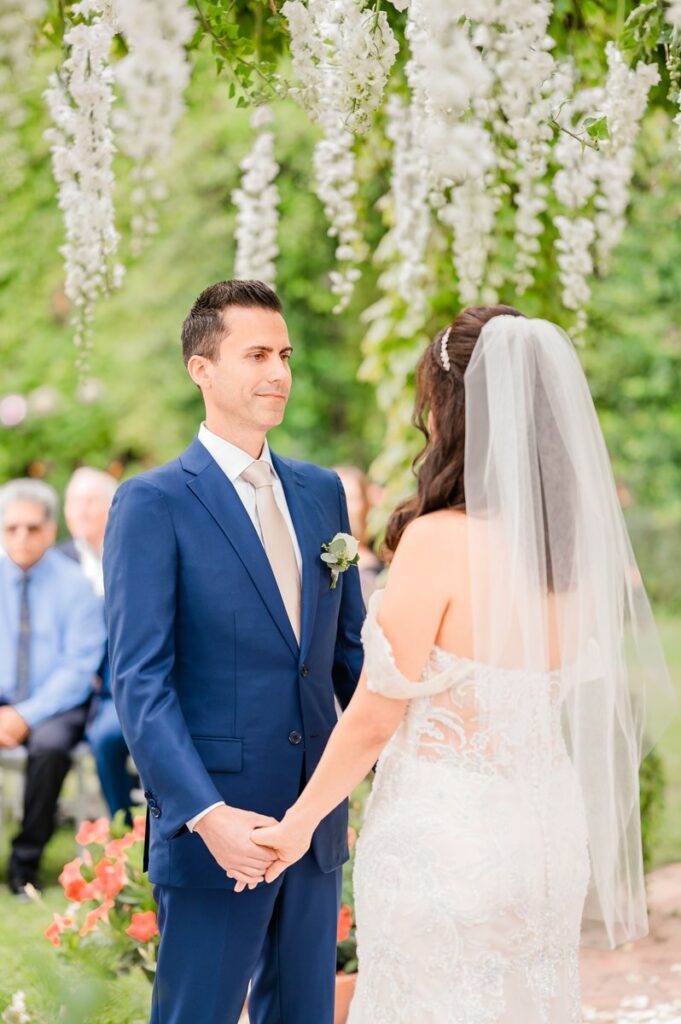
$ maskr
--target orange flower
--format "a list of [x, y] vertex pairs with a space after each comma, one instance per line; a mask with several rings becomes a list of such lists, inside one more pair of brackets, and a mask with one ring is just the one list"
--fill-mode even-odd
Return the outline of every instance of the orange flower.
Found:
[[109, 820], [103, 817], [93, 821], [85, 821], [81, 823], [80, 828], [75, 838], [77, 843], [82, 846], [86, 846], [90, 844], [105, 845], [109, 838]]
[[87, 899], [92, 899], [94, 896], [94, 888], [92, 884], [87, 882], [83, 877], [80, 869], [84, 862], [81, 858], [76, 858], [65, 865], [59, 877], [59, 881], [63, 886], [65, 895], [68, 900], [79, 903]]
[[98, 907], [88, 913], [80, 930], [80, 936], [83, 937], [96, 928], [99, 919], [108, 924], [108, 919], [109, 911], [114, 907], [114, 901], [111, 899], [107, 899]]
[[94, 883], [88, 883], [82, 877], [69, 882], [64, 888], [65, 897], [71, 902], [82, 903], [83, 901], [95, 899], [97, 895], [96, 887]]
[[142, 841], [145, 839], [146, 827], [146, 815], [139, 815], [134, 817], [133, 822], [133, 833], [136, 839]]
[[157, 922], [156, 915], [154, 911], [132, 913], [131, 924], [126, 930], [126, 934], [141, 942], [147, 942], [159, 932]]
[[62, 943], [59, 937], [63, 931], [73, 926], [73, 919], [69, 917], [63, 917], [55, 912], [53, 916], [53, 923], [44, 931], [44, 935], [54, 946], [58, 946]]
[[343, 942], [348, 938], [352, 925], [352, 913], [351, 908], [346, 903], [341, 906], [337, 927], [337, 942]]
[[118, 839], [112, 840], [105, 846], [105, 855], [110, 858], [115, 859], [126, 856], [124, 851], [135, 844], [136, 838], [132, 832], [128, 832], [122, 837]]
[[125, 863], [121, 860], [115, 861], [104, 858], [97, 863], [95, 868], [96, 882], [93, 883], [99, 893], [108, 898], [115, 897], [121, 890], [126, 883], [127, 879], [125, 869]]
[[80, 869], [84, 862], [82, 858], [78, 857], [73, 860], [65, 864], [59, 877], [59, 882], [64, 886], [70, 882], [78, 878], [82, 878]]
[[347, 833], [347, 841], [349, 850], [352, 851], [356, 841], [357, 837], [357, 833], [355, 829], [349, 825]]

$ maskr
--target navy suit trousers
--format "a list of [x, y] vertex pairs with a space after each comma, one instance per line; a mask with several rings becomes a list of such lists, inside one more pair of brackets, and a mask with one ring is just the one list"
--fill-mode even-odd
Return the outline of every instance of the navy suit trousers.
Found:
[[237, 1024], [252, 979], [248, 1012], [251, 1024], [334, 1024], [335, 956], [342, 870], [322, 874], [310, 852], [271, 885], [264, 884], [238, 894], [233, 891], [155, 886], [161, 940], [150, 1024], [200, 1024], [208, 1024]]

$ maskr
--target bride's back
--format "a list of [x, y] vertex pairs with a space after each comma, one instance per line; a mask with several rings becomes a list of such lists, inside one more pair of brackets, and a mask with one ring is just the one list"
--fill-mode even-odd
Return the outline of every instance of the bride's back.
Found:
[[[423, 515], [408, 527], [408, 534], [419, 533], [416, 542], [410, 536], [407, 541], [409, 566], [403, 565], [400, 573], [415, 593], [438, 590], [444, 610], [433, 635], [432, 623], [427, 626], [427, 635], [437, 647], [462, 659], [474, 661], [476, 656], [473, 590], [470, 553], [475, 550], [476, 586], [475, 605], [492, 606], [492, 601], [484, 589], [491, 575], [488, 571], [490, 559], [503, 560], [502, 545], [493, 520], [473, 519], [460, 510], [445, 509]], [[523, 610], [517, 579], [506, 595], [496, 595], [498, 603], [503, 604], [509, 626], [503, 650], [494, 667], [513, 670], [525, 665]], [[546, 663], [535, 667], [551, 671], [561, 663], [557, 623], [557, 604], [562, 598], [547, 592], [543, 598], [546, 611], [547, 642]], [[513, 572], [509, 565], [508, 576]]]

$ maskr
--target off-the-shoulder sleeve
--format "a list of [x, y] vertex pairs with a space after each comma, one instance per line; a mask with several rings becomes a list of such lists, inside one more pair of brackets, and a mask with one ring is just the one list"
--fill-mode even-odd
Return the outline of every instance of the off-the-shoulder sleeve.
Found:
[[391, 698], [403, 700], [431, 696], [450, 688], [457, 680], [459, 673], [467, 671], [465, 666], [454, 661], [443, 671], [434, 672], [430, 665], [426, 665], [420, 679], [413, 681], [404, 676], [397, 667], [391, 645], [377, 620], [377, 614], [383, 591], [379, 589], [371, 596], [362, 633], [365, 656], [365, 667], [368, 689], [372, 692]]

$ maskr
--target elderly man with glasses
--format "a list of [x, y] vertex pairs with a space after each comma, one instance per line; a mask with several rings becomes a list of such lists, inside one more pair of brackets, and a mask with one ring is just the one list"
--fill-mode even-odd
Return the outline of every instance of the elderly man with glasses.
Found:
[[0, 489], [0, 525], [2, 541], [7, 557], [0, 559], [0, 748], [12, 748], [25, 744], [28, 754], [23, 819], [19, 833], [13, 840], [8, 879], [10, 890], [20, 895], [28, 883], [36, 885], [42, 851], [52, 834], [59, 792], [70, 765], [70, 751], [83, 738], [93, 677], [102, 660], [106, 642], [102, 606], [77, 564], [52, 549], [57, 534], [58, 498], [53, 489], [41, 481], [16, 479]]

